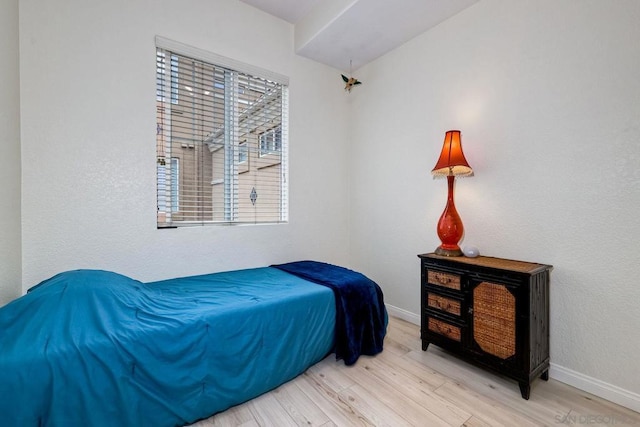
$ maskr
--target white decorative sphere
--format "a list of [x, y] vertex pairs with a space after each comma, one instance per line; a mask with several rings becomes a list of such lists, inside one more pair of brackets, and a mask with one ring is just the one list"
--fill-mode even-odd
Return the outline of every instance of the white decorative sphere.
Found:
[[462, 250], [463, 254], [468, 257], [475, 257], [479, 256], [479, 251], [477, 247], [473, 246], [465, 246]]

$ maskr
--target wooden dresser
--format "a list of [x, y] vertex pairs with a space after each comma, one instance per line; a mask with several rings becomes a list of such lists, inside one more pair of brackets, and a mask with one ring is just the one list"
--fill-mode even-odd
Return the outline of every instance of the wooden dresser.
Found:
[[421, 261], [421, 329], [422, 349], [426, 351], [431, 342], [473, 363], [492, 370], [518, 381], [523, 399], [529, 399], [531, 382], [539, 376], [544, 380], [548, 380], [549, 358], [549, 279], [552, 266], [548, 265], [481, 256], [476, 258], [458, 257], [444, 257], [431, 253], [418, 255]]

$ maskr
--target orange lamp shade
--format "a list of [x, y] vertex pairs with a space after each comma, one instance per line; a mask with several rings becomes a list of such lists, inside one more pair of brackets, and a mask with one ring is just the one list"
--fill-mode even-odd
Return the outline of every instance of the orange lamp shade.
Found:
[[467, 176], [472, 174], [473, 170], [469, 165], [463, 153], [461, 139], [461, 134], [459, 130], [451, 130], [446, 132], [441, 154], [431, 173], [435, 176]]

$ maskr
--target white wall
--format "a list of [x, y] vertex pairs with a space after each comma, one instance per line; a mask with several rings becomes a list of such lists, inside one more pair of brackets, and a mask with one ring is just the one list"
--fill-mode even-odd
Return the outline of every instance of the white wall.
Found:
[[[113, 270], [144, 281], [264, 265], [307, 258], [345, 264], [348, 252], [347, 216], [347, 105], [338, 74], [332, 69], [293, 55], [293, 26], [234, 0], [152, 1], [117, 0], [106, 2], [25, 0], [20, 2], [20, 39], [23, 189], [23, 290], [48, 277], [66, 269], [93, 268]], [[290, 224], [273, 226], [203, 227], [156, 230], [155, 169], [155, 34], [290, 76]]]
[[20, 157], [19, 74], [18, 29], [18, 0], [0, 0], [0, 70], [0, 158], [2, 162], [0, 169], [0, 307], [21, 294], [21, 229], [20, 206]]
[[435, 226], [446, 202], [446, 181], [430, 178], [447, 129], [461, 129], [466, 157], [476, 172], [474, 177], [456, 180], [456, 204], [467, 231], [463, 244], [474, 244], [486, 255], [552, 264], [551, 305], [551, 374], [602, 394], [607, 387], [638, 411], [640, 407], [640, 332], [638, 267], [640, 263], [640, 223], [637, 219], [640, 198], [640, 1], [560, 0], [531, 1], [484, 0], [355, 73], [365, 83], [353, 93], [350, 236], [353, 266], [383, 284], [387, 302], [417, 320], [419, 311], [419, 264], [416, 254], [433, 251], [439, 244]]

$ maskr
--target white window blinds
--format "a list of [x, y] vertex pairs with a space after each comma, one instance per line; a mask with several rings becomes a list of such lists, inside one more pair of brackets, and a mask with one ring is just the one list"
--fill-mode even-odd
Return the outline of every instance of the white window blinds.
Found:
[[159, 228], [190, 225], [260, 223], [279, 223], [288, 221], [287, 175], [288, 119], [287, 79], [281, 76], [194, 48], [157, 38], [156, 70], [157, 74], [157, 224]]

